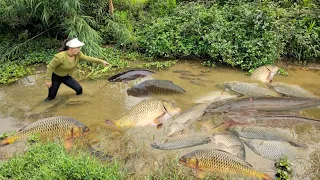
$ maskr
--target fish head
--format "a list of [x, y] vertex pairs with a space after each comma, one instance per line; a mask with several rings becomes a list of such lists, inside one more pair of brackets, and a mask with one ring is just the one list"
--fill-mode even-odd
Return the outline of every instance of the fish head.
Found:
[[228, 128], [229, 130], [230, 131], [236, 135], [239, 135], [239, 132], [241, 132], [243, 127], [239, 125], [234, 125], [236, 126], [232, 126]]
[[133, 87], [129, 89], [127, 89], [127, 94], [130, 96], [145, 96], [149, 95], [149, 93], [147, 89], [143, 88], [137, 88]]
[[163, 100], [162, 103], [165, 109], [169, 114], [173, 116], [180, 113], [181, 112], [181, 108], [177, 107], [175, 103], [168, 101]]
[[170, 136], [180, 131], [181, 129], [182, 131], [181, 126], [179, 123], [175, 122], [173, 122], [173, 124], [172, 122], [168, 128], [166, 135], [169, 136]]
[[224, 82], [223, 84], [225, 88], [229, 89], [233, 89], [231, 88], [239, 82], [235, 81], [227, 81], [229, 82]]
[[185, 155], [180, 158], [179, 159], [179, 163], [187, 167], [188, 167], [196, 169], [198, 165], [198, 159], [194, 156], [191, 154], [187, 154]]
[[269, 70], [269, 74], [266, 79], [266, 80], [271, 83], [275, 74], [277, 73], [280, 68], [277, 66], [270, 65], [265, 67]]
[[74, 138], [83, 136], [87, 135], [90, 131], [90, 129], [86, 126], [81, 126], [83, 127], [79, 126], [74, 126], [73, 129], [73, 136]]

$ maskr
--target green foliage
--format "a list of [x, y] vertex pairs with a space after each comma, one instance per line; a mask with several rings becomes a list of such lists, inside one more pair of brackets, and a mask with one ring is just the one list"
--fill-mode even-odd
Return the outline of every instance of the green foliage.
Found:
[[26, 68], [25, 66], [20, 64], [16, 62], [7, 62], [5, 63], [1, 63], [0, 66], [0, 84], [4, 84], [9, 83], [16, 81], [22, 77], [23, 77], [26, 75], [31, 73], [31, 69], [30, 68]]
[[289, 74], [284, 68], [280, 68], [277, 73], [278, 74], [284, 76], [288, 76]]
[[142, 63], [144, 64], [139, 67], [146, 68], [153, 68], [158, 70], [168, 68], [174, 65], [174, 63], [175, 65], [177, 61], [176, 60], [173, 60], [169, 61], [157, 61], [149, 63]]
[[159, 57], [198, 56], [210, 55], [215, 61], [219, 61], [234, 66], [239, 66], [243, 69], [250, 69], [258, 67], [264, 64], [269, 64], [274, 62], [282, 51], [280, 40], [281, 36], [276, 34], [277, 30], [273, 11], [276, 11], [271, 7], [266, 7], [256, 3], [237, 4], [236, 6], [224, 6], [222, 7], [212, 6], [208, 9], [205, 5], [194, 3], [188, 3], [190, 4], [178, 6], [173, 14], [153, 20], [151, 23], [144, 26], [139, 33], [139, 40], [148, 55]]
[[27, 153], [13, 157], [6, 162], [0, 163], [0, 179], [70, 179], [124, 179], [124, 173], [121, 172], [117, 162], [113, 162], [110, 164], [102, 164], [92, 157], [86, 153], [81, 152], [75, 149], [71, 150], [71, 152], [67, 152], [62, 145], [53, 143], [40, 144], [42, 143], [31, 146]]
[[212, 68], [216, 66], [215, 63], [209, 60], [205, 61], [204, 60], [201, 64], [204, 66], [211, 67]]
[[[101, 38], [97, 31], [93, 28], [97, 26], [97, 24], [92, 17], [88, 16], [82, 11], [83, 5], [80, 0], [57, 1], [53, 0], [15, 0], [13, 1], [6, 1], [6, 6], [1, 7], [0, 12], [1, 22], [6, 24], [13, 29], [18, 32], [23, 39], [30, 38], [27, 40], [22, 42], [23, 44], [43, 34], [56, 36], [58, 34], [62, 34], [63, 37], [69, 36], [70, 37], [77, 37], [86, 44], [84, 51], [89, 55], [100, 55], [101, 52], [99, 44], [101, 42]], [[19, 49], [21, 44], [20, 44], [14, 48]], [[25, 32], [25, 34], [21, 36], [21, 32]]]
[[277, 169], [277, 174], [276, 172], [277, 180], [287, 180], [292, 179], [292, 164], [288, 161], [287, 157], [283, 157], [281, 158], [280, 158], [279, 162], [275, 163], [275, 165]]
[[16, 131], [12, 131], [10, 132], [6, 132], [2, 134], [0, 134], [0, 140], [2, 140], [9, 136], [13, 135], [17, 132]]

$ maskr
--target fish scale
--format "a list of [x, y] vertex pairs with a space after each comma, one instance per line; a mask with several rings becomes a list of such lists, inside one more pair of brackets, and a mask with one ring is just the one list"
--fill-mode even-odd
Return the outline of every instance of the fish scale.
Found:
[[242, 126], [236, 125], [238, 126], [233, 126], [229, 128], [229, 132], [230, 131], [239, 136], [246, 138], [252, 138], [266, 140], [282, 141], [286, 141], [294, 144], [297, 146], [301, 146], [294, 138], [294, 137], [280, 131], [276, 129], [269, 127], [249, 126]]
[[[180, 112], [181, 110], [180, 108], [176, 107], [174, 103], [168, 101], [156, 99], [147, 99], [142, 101], [129, 110], [128, 112], [115, 123], [115, 125], [119, 127], [130, 126], [141, 126], [157, 124], [154, 121], [166, 114], [174, 115]], [[165, 119], [160, 120], [164, 122]]]
[[[211, 137], [212, 141], [217, 145], [218, 145], [219, 149], [224, 147], [225, 145], [226, 149], [222, 149], [242, 159], [245, 159], [245, 148], [243, 142], [238, 137], [231, 133], [224, 132], [222, 133], [213, 134]], [[224, 145], [221, 145], [222, 144]]]
[[[89, 132], [89, 128], [87, 126], [73, 118], [65, 116], [54, 116], [56, 117], [51, 117], [39, 120], [29, 125], [24, 127], [18, 131], [15, 135], [5, 138], [4, 140], [0, 142], [0, 146], [12, 143], [19, 139], [26, 137], [33, 134], [38, 133], [41, 135], [48, 135], [46, 134], [55, 135], [60, 135], [64, 136], [68, 135], [75, 136], [80, 136], [87, 132]], [[71, 134], [71, 130], [73, 133], [75, 134]]]
[[223, 83], [225, 87], [226, 87], [231, 90], [241, 94], [253, 97], [258, 97], [273, 96], [277, 96], [277, 93], [274, 92], [265, 88], [263, 88], [254, 83], [247, 83], [235, 81], [231, 81]]
[[272, 88], [276, 91], [287, 96], [297, 97], [306, 98], [314, 98], [318, 97], [316, 96], [312, 93], [304, 89], [297, 85], [281, 83], [279, 82], [275, 82], [267, 85]]
[[244, 175], [250, 177], [257, 177], [267, 179], [272, 179], [267, 175], [259, 172], [253, 169], [251, 165], [245, 161], [231, 154], [224, 151], [211, 149], [204, 149], [200, 150], [196, 150], [187, 154], [183, 156], [179, 159], [179, 163], [185, 166], [197, 169], [198, 170], [228, 174], [235, 174]]
[[243, 140], [248, 147], [254, 152], [259, 155], [265, 158], [276, 161], [280, 159], [282, 157], [287, 156], [289, 160], [294, 160], [302, 155], [304, 149], [297, 147], [292, 146], [291, 144], [287, 142], [277, 141], [267, 141], [256, 139], [243, 139]]

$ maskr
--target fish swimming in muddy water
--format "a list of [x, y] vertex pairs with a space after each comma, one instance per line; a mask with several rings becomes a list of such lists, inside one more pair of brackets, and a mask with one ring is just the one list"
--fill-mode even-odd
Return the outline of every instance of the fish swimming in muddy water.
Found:
[[136, 69], [138, 70], [130, 70], [123, 72], [119, 73], [108, 78], [108, 82], [109, 81], [105, 86], [110, 82], [125, 82], [137, 79], [138, 78], [142, 78], [150, 75], [155, 73], [155, 72], [148, 70], [140, 69]]
[[243, 143], [240, 138], [229, 132], [222, 132], [220, 133], [216, 133], [210, 136], [212, 142], [218, 146], [220, 150], [223, 150], [232, 154], [244, 160], [245, 160], [245, 147]]
[[72, 140], [72, 139], [86, 135], [90, 131], [88, 127], [82, 123], [75, 119], [70, 117], [64, 116], [53, 116], [55, 117], [51, 117], [39, 120], [29, 125], [24, 127], [18, 131], [15, 135], [10, 136], [6, 138], [0, 142], [0, 147], [4, 145], [11, 144], [20, 139], [23, 138], [27, 137], [33, 134], [48, 135], [53, 136], [51, 137], [60, 136], [68, 140]]
[[266, 97], [268, 96], [275, 97], [279, 96], [278, 93], [277, 93], [266, 88], [263, 88], [259, 86], [255, 83], [249, 83], [234, 81], [230, 81], [228, 82], [224, 82], [223, 84], [226, 88], [231, 90], [237, 93], [245, 95], [249, 97]]
[[163, 94], [174, 94], [185, 93], [186, 91], [179, 86], [175, 84], [171, 81], [167, 80], [159, 80], [154, 79], [150, 80], [147, 80], [137, 84], [127, 90], [127, 94], [131, 96], [137, 97], [141, 97], [150, 95]]
[[276, 161], [280, 159], [282, 157], [287, 156], [289, 160], [294, 160], [301, 157], [304, 154], [302, 154], [305, 150], [305, 149], [297, 147], [292, 146], [290, 143], [281, 141], [268, 141], [257, 139], [246, 139], [242, 138], [243, 142], [255, 153], [267, 159], [273, 160]]
[[314, 94], [300, 87], [299, 85], [289, 84], [278, 82], [274, 82], [270, 84], [267, 85], [272, 88], [276, 91], [287, 96], [295, 97], [308, 98], [318, 98]]
[[303, 124], [309, 124], [313, 125], [317, 127], [320, 127], [320, 120], [307, 118], [303, 117], [293, 116], [281, 116], [277, 115], [277, 116], [268, 115], [265, 115], [261, 116], [254, 116], [249, 119], [249, 123], [250, 122], [257, 125], [262, 126], [274, 127], [287, 128], [295, 127], [295, 126]]
[[[173, 103], [168, 101], [153, 98], [151, 99], [147, 99], [142, 101], [129, 110], [125, 115], [118, 120], [116, 121], [114, 125], [118, 127], [128, 127], [141, 126], [156, 125], [158, 129], [159, 128], [161, 127], [164, 121], [168, 119], [169, 116], [172, 116], [178, 114], [182, 110]], [[110, 124], [110, 121], [105, 121]]]
[[195, 146], [206, 144], [210, 142], [211, 140], [208, 134], [206, 133], [192, 133], [194, 134], [189, 134], [176, 136], [167, 138], [164, 142], [156, 141], [152, 143], [151, 142], [151, 147], [154, 148], [164, 150], [169, 150], [178, 149]]
[[189, 147], [201, 145], [209, 143], [211, 140], [210, 135], [224, 131], [228, 126], [229, 128], [229, 124], [223, 124], [221, 125], [216, 127], [207, 132], [203, 133], [204, 132], [200, 132], [189, 134], [185, 134], [167, 138], [162, 142], [158, 140], [150, 144], [150, 146], [156, 149], [167, 150], [179, 149]]
[[211, 112], [218, 112], [239, 111], [253, 110], [262, 111], [274, 111], [272, 112], [281, 111], [291, 111], [295, 110], [295, 111], [320, 105], [320, 99], [304, 98], [291, 98], [269, 97], [263, 97], [261, 98], [257, 98], [252, 101], [252, 102], [245, 98], [238, 99], [234, 100], [226, 100], [218, 102], [211, 103], [206, 110], [206, 112], [210, 113]]
[[270, 65], [265, 65], [267, 66], [262, 66], [254, 70], [254, 71], [251, 75], [251, 79], [260, 81], [264, 83], [268, 83], [272, 82], [274, 75], [278, 73], [279, 68], [278, 66]]
[[224, 174], [241, 175], [254, 178], [260, 178], [266, 180], [273, 180], [268, 175], [254, 170], [250, 164], [240, 158], [229, 153], [224, 151], [213, 149], [204, 149], [200, 150], [196, 150], [189, 153], [183, 156], [179, 159], [179, 163], [185, 166], [196, 170], [197, 178], [204, 178], [206, 172], [212, 172]]
[[246, 138], [267, 140], [280, 141], [285, 141], [290, 143], [295, 146], [300, 147], [302, 146], [297, 140], [294, 136], [290, 135], [273, 128], [269, 127], [249, 126], [245, 126], [235, 125], [237, 126], [233, 126], [229, 127], [229, 131], [233, 133], [238, 136]]
[[208, 105], [206, 104], [198, 104], [184, 111], [175, 117], [173, 121], [169, 126], [166, 133], [167, 136], [170, 136], [178, 132], [179, 132], [188, 127], [196, 121], [196, 119], [203, 115], [205, 112], [205, 110]]

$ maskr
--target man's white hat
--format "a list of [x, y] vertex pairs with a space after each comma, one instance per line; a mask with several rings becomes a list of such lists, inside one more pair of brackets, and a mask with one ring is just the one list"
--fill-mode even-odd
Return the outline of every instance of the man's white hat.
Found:
[[86, 45], [84, 43], [78, 40], [78, 38], [75, 38], [71, 40], [66, 43], [66, 47], [67, 46], [71, 48], [75, 48], [80, 47]]

